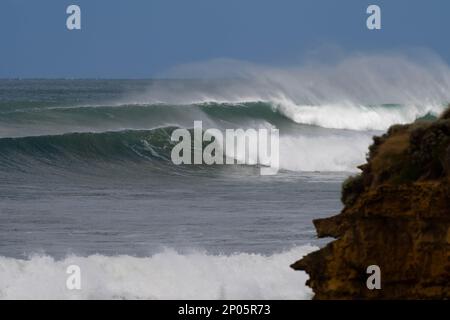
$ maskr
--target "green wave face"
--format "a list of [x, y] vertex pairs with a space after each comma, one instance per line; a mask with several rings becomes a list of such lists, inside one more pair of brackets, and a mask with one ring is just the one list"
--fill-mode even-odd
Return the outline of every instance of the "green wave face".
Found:
[[[171, 172], [175, 174], [217, 170], [217, 167], [206, 165], [194, 166], [189, 164], [175, 165], [171, 159], [172, 148], [180, 141], [171, 141], [172, 132], [178, 127], [165, 127], [149, 130], [129, 130], [114, 132], [84, 133], [69, 133], [61, 135], [54, 135], [12, 138], [0, 138], [0, 173], [7, 173], [17, 171], [34, 175], [37, 171], [50, 172], [54, 169], [67, 171], [78, 174], [103, 171], [110, 174], [111, 169], [116, 174], [118, 170], [132, 171], [136, 174], [148, 175], [154, 173]], [[194, 129], [188, 129], [191, 136], [191, 155], [194, 155]], [[211, 142], [203, 142], [203, 149]]]
[[153, 159], [170, 160], [170, 151], [175, 142], [171, 141], [170, 136], [175, 127], [168, 127], [151, 130], [110, 132], [90, 133], [71, 133], [60, 135], [36, 136], [31, 137], [9, 138], [0, 139], [0, 148], [2, 163], [9, 163], [15, 166], [20, 166], [19, 159], [26, 163], [27, 159], [36, 159], [48, 164], [74, 164], [82, 162], [99, 162], [132, 161], [136, 162]]

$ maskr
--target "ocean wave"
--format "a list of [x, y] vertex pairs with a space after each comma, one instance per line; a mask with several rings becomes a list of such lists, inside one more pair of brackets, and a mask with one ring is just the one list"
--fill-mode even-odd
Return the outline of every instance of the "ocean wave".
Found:
[[444, 105], [426, 105], [422, 106], [412, 105], [379, 105], [373, 106], [355, 105], [351, 103], [330, 104], [320, 105], [298, 105], [288, 99], [275, 99], [273, 102], [278, 111], [296, 123], [319, 126], [324, 128], [341, 129], [358, 130], [362, 131], [369, 130], [387, 130], [392, 124], [406, 124], [425, 117], [437, 117], [445, 109]]
[[129, 130], [113, 132], [97, 132], [69, 133], [58, 135], [35, 136], [12, 138], [0, 138], [0, 144], [1, 158], [14, 160], [14, 157], [27, 156], [43, 159], [60, 161], [65, 158], [68, 160], [87, 160], [91, 159], [100, 160], [137, 160], [143, 158], [160, 158], [164, 160], [168, 160], [167, 153], [170, 157], [170, 147], [175, 144], [171, 141], [170, 136], [175, 127], [165, 127], [151, 130]]
[[223, 127], [227, 125], [233, 127], [246, 127], [268, 123], [281, 129], [298, 124], [311, 125], [329, 129], [368, 130], [385, 130], [390, 126], [397, 123], [408, 123], [426, 116], [436, 116], [444, 110], [444, 104], [414, 105], [356, 105], [348, 102], [317, 105], [308, 105], [298, 104], [285, 97], [273, 97], [266, 101], [220, 102], [209, 101], [183, 105], [173, 105], [160, 103], [150, 104], [89, 105], [85, 106], [59, 107], [21, 108], [0, 112], [0, 137], [22, 137], [30, 135], [51, 135], [75, 132], [106, 131], [117, 131], [126, 129], [144, 129], [167, 126], [189, 127], [196, 121], [201, 120], [211, 127]]
[[[113, 132], [70, 133], [59, 135], [36, 136], [13, 138], [0, 138], [0, 172], [8, 172], [16, 170], [33, 174], [46, 168], [58, 168], [77, 172], [92, 169], [119, 170], [120, 167], [147, 171], [157, 167], [170, 167], [174, 172], [180, 170], [184, 172], [198, 172], [199, 167], [205, 169], [214, 167], [206, 165], [199, 166], [189, 165], [175, 166], [171, 160], [171, 151], [178, 142], [171, 140], [171, 134], [177, 127], [170, 126], [148, 130], [128, 130]], [[280, 169], [295, 171], [355, 171], [357, 166], [363, 162], [367, 148], [371, 140], [371, 133], [349, 131], [340, 133], [324, 131], [311, 133], [299, 134], [281, 134], [279, 140]], [[254, 166], [257, 154], [250, 154], [245, 164]], [[236, 154], [235, 157], [244, 158], [243, 154]], [[193, 132], [190, 128], [191, 134], [193, 140]]]
[[[305, 285], [307, 278], [306, 273], [292, 270], [289, 265], [306, 254], [319, 248], [308, 246], [303, 246], [267, 256], [259, 254], [237, 253], [229, 255], [212, 255], [202, 252], [180, 253], [171, 249], [148, 257], [90, 255], [86, 257], [78, 256], [69, 256], [60, 260], [44, 255], [38, 255], [23, 259], [0, 257], [0, 299], [310, 299], [313, 291]], [[81, 275], [81, 290], [67, 290], [66, 283], [68, 275], [66, 271], [69, 265], [76, 265], [80, 267]]]
[[[183, 105], [151, 104], [119, 105], [93, 105], [64, 107], [17, 108], [0, 114], [0, 149], [0, 172], [15, 169], [27, 172], [46, 167], [76, 170], [81, 167], [100, 166], [113, 163], [123, 167], [142, 164], [149, 165], [148, 170], [171, 165], [173, 170], [197, 171], [198, 166], [175, 167], [171, 162], [171, 150], [176, 143], [170, 140], [172, 131], [177, 128], [192, 128], [194, 121], [202, 120], [204, 129], [215, 128], [221, 130], [237, 128], [276, 128], [280, 130], [280, 169], [295, 171], [355, 171], [364, 160], [373, 135], [380, 133], [394, 123], [405, 123], [424, 117], [437, 115], [444, 106], [432, 105], [425, 107], [397, 105], [362, 106], [339, 104], [310, 106], [298, 105], [285, 98], [268, 101], [260, 101], [235, 103], [207, 102]], [[257, 155], [250, 155], [248, 165], [253, 165]]]

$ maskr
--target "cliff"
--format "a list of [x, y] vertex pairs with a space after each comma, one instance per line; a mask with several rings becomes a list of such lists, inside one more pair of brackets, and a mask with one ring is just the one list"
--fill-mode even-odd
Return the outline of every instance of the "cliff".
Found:
[[[307, 283], [315, 293], [314, 299], [450, 299], [450, 108], [436, 121], [420, 121], [407, 125], [394, 125], [382, 137], [374, 137], [374, 143], [369, 149], [367, 163], [361, 166], [362, 173], [346, 180], [342, 188], [342, 201], [345, 207], [340, 214], [329, 218], [313, 220], [319, 237], [333, 237], [337, 239], [318, 251], [311, 253], [293, 264], [292, 268], [306, 271], [311, 278]], [[367, 268], [370, 264], [380, 266], [381, 282], [381, 289], [368, 290], [366, 283], [368, 277]]]

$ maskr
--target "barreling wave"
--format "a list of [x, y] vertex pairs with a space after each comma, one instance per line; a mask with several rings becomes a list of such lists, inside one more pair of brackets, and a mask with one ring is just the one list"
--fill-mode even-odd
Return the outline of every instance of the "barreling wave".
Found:
[[[50, 136], [38, 136], [0, 139], [0, 171], [19, 170], [25, 172], [34, 173], [40, 168], [51, 167], [76, 171], [81, 168], [108, 168], [112, 165], [131, 168], [138, 166], [148, 166], [141, 169], [151, 169], [170, 166], [172, 170], [179, 170], [196, 171], [213, 167], [206, 165], [188, 165], [176, 166], [172, 164], [170, 156], [172, 148], [177, 142], [171, 141], [171, 132], [177, 127], [166, 127], [150, 130], [130, 130], [115, 132], [83, 133], [74, 133]], [[285, 135], [280, 137], [280, 168], [293, 171], [354, 171], [357, 165], [361, 163], [364, 158], [367, 146], [371, 140], [371, 134], [345, 135], [311, 135], [299, 136]]]
[[0, 139], [0, 162], [2, 170], [7, 171], [13, 169], [32, 172], [41, 167], [49, 167], [64, 168], [74, 170], [82, 166], [103, 166], [107, 164], [117, 164], [125, 166], [133, 164], [139, 164], [145, 162], [150, 163], [155, 162], [166, 163], [170, 162], [170, 154], [173, 143], [170, 138], [171, 133], [176, 127], [165, 127], [152, 130], [130, 130], [114, 132], [82, 133], [70, 133], [58, 135], [36, 136]]

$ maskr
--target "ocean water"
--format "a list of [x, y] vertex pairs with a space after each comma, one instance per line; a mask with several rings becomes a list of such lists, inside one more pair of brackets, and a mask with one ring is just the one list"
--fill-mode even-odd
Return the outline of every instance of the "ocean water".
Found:
[[[207, 81], [195, 80], [0, 80], [0, 299], [27, 298], [122, 298], [127, 299], [236, 298], [308, 299], [313, 293], [305, 284], [307, 274], [290, 270], [289, 264], [326, 243], [327, 239], [317, 240], [311, 220], [337, 214], [342, 207], [340, 200], [341, 182], [362, 164], [373, 135], [379, 134], [393, 123], [409, 121], [435, 113], [436, 107], [406, 107], [402, 105], [354, 105], [295, 103], [285, 97], [270, 98], [253, 94], [227, 96], [222, 94], [242, 85], [236, 80]], [[203, 128], [231, 129], [236, 128], [276, 128], [280, 130], [280, 172], [272, 176], [261, 176], [258, 165], [175, 165], [170, 161], [171, 133], [175, 128], [192, 128], [193, 121], [203, 120]], [[83, 290], [71, 292], [65, 288], [66, 269], [69, 264], [79, 264], [83, 273]]]

